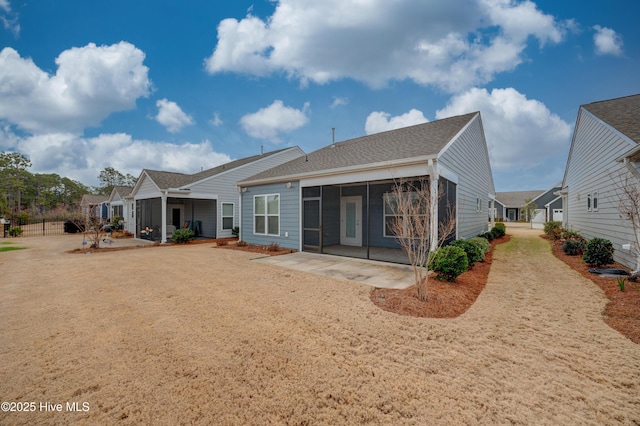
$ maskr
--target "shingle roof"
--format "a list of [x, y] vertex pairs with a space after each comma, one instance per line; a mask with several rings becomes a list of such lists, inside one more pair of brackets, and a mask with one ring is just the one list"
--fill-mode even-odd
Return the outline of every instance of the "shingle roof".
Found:
[[527, 199], [533, 200], [540, 195], [546, 191], [544, 190], [533, 190], [529, 191], [502, 192], [496, 192], [496, 200], [503, 204], [506, 207], [515, 207], [519, 208], [525, 205]]
[[131, 194], [133, 187], [125, 186], [116, 186], [114, 187], [118, 193], [122, 197], [124, 197]]
[[101, 195], [85, 194], [84, 194], [81, 201], [81, 205], [85, 206], [86, 205], [94, 205], [102, 203], [107, 201], [109, 197]]
[[330, 170], [411, 158], [422, 156], [437, 155], [457, 133], [479, 113], [475, 112], [468, 114], [370, 135], [336, 143], [250, 177], [244, 183], [295, 176]]
[[635, 142], [640, 144], [640, 94], [592, 103], [581, 106], [631, 139]]
[[262, 158], [265, 158], [290, 148], [281, 149], [232, 161], [216, 167], [192, 174], [187, 174], [154, 170], [146, 169], [143, 170], [155, 183], [160, 189], [178, 188], [201, 180], [236, 168], [255, 161]]

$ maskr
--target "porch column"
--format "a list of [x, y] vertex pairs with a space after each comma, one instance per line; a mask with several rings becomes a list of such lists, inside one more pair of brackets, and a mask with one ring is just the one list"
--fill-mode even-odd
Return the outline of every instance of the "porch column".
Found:
[[438, 235], [439, 221], [438, 212], [439, 190], [439, 177], [437, 171], [437, 165], [430, 159], [428, 163], [429, 165], [430, 191], [430, 207], [431, 229], [431, 240], [430, 244], [432, 252], [438, 248]]
[[167, 220], [167, 196], [166, 192], [161, 192], [161, 243], [164, 244], [167, 242], [167, 228], [166, 224]]

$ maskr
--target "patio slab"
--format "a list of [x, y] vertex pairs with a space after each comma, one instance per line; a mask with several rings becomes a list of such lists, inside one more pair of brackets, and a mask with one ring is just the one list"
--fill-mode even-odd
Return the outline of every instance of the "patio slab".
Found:
[[297, 252], [292, 254], [255, 258], [254, 261], [330, 277], [360, 282], [377, 288], [394, 288], [401, 289], [406, 288], [414, 284], [414, 274], [411, 266], [361, 259], [304, 252]]

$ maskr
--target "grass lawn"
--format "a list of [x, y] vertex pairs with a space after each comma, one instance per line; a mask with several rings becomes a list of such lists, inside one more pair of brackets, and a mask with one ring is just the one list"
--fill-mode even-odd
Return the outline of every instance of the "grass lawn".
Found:
[[13, 245], [16, 243], [12, 242], [0, 242], [0, 252], [4, 252], [18, 250], [26, 249], [28, 247], [17, 246]]

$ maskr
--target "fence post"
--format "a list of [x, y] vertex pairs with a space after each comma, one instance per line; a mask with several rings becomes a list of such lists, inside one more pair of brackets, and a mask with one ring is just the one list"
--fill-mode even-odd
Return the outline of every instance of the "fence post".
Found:
[[47, 235], [45, 233], [45, 226], [46, 220], [44, 217], [42, 220], [42, 234], [43, 236]]

